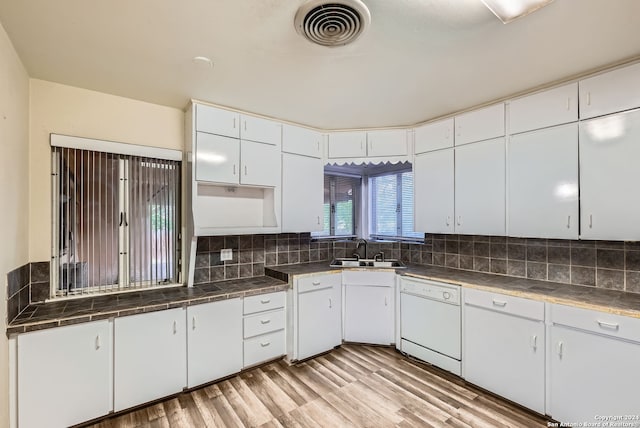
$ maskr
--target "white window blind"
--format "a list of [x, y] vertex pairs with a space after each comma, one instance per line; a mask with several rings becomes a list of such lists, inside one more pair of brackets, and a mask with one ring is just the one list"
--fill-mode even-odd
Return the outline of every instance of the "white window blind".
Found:
[[424, 239], [424, 234], [414, 231], [413, 210], [413, 174], [410, 170], [403, 172], [398, 172], [370, 177], [371, 201], [371, 231], [370, 235], [374, 238], [395, 238]]
[[360, 185], [361, 179], [356, 177], [326, 174], [324, 178], [324, 204], [323, 208], [324, 216], [324, 226], [323, 231], [313, 233], [314, 236], [354, 236], [356, 233], [356, 212], [357, 196]]
[[179, 281], [179, 248], [180, 162], [169, 160], [52, 146], [52, 186], [54, 218], [52, 260], [54, 296], [75, 295], [174, 284]]

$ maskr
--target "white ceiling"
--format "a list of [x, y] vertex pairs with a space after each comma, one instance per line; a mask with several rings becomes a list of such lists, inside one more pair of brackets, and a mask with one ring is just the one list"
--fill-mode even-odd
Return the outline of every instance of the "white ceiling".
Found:
[[[640, 56], [640, 0], [557, 0], [535, 13], [504, 26], [479, 0], [364, 0], [371, 12], [371, 28], [354, 44], [339, 48], [325, 48], [311, 44], [296, 33], [293, 23], [295, 11], [306, 0], [115, 0], [103, 1], [71, 0], [0, 0], [0, 19], [31, 77], [67, 84], [184, 109], [191, 97], [256, 113], [327, 129], [406, 125], [449, 114], [609, 64]], [[213, 69], [193, 65], [193, 56], [207, 55], [216, 63]]]

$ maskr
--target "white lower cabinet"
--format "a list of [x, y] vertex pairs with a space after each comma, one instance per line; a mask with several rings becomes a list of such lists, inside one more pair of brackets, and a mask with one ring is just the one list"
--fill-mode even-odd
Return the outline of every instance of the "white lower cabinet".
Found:
[[186, 374], [187, 370], [186, 351], [186, 318], [184, 308], [171, 309], [118, 318], [114, 322], [114, 409], [118, 411], [180, 392], [187, 384]]
[[343, 273], [344, 295], [344, 341], [386, 345], [395, 343], [394, 294], [395, 272], [369, 272], [347, 271]]
[[297, 348], [292, 359], [301, 360], [328, 351], [342, 343], [341, 274], [329, 274], [327, 275], [316, 275], [297, 279], [294, 288], [297, 296], [296, 317], [294, 328], [296, 329]]
[[285, 292], [277, 292], [259, 295], [244, 297], [243, 339], [243, 367], [249, 367], [281, 356], [286, 353], [286, 346], [285, 325], [286, 321], [285, 306]]
[[545, 409], [545, 342], [544, 303], [530, 300], [470, 289], [466, 289], [464, 301], [464, 345], [463, 366], [466, 380], [538, 412], [544, 415]]
[[65, 427], [73, 425], [105, 415], [112, 410], [112, 327], [108, 320], [104, 320], [22, 334], [17, 337], [17, 352], [18, 424], [20, 428], [37, 427]]
[[190, 388], [239, 372], [242, 368], [243, 343], [242, 338], [242, 301], [238, 298], [187, 307], [187, 350], [188, 366], [187, 386]]
[[[637, 365], [640, 360], [640, 320], [605, 313], [559, 305], [550, 305], [551, 315], [547, 405], [548, 414], [558, 421], [566, 423], [600, 423], [598, 416], [613, 416], [638, 415], [640, 404], [638, 389], [640, 382], [640, 372]], [[619, 421], [638, 424], [638, 420], [627, 420]]]

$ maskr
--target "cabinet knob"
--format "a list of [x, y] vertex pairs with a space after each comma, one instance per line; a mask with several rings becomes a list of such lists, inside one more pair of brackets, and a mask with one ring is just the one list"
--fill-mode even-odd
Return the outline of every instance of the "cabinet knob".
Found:
[[95, 339], [95, 349], [98, 350], [101, 348], [100, 335], [97, 335]]
[[247, 174], [247, 167], [245, 164], [244, 171], [246, 177]]
[[450, 226], [450, 216], [447, 216], [446, 219], [446, 226]]
[[533, 335], [531, 339], [531, 347], [535, 350], [533, 351], [537, 350], [537, 335]]
[[591, 104], [591, 97], [590, 92], [587, 92], [587, 105], [590, 106]]
[[563, 354], [563, 343], [561, 340], [559, 343], [558, 341], [557, 352], [559, 357], [562, 358]]
[[591, 213], [589, 216], [589, 228], [592, 228], [593, 226], [593, 216]]
[[463, 225], [462, 224], [461, 216], [458, 216], [457, 221], [457, 225], [459, 226]]
[[333, 299], [329, 298], [329, 308], [332, 308], [332, 300]]
[[236, 129], [236, 118], [233, 118], [233, 128]]
[[572, 216], [568, 215], [567, 222], [567, 228], [570, 229], [571, 225], [571, 217]]
[[192, 329], [195, 330], [196, 328], [196, 318], [194, 315], [192, 318]]
[[173, 333], [174, 335], [177, 334], [177, 323], [175, 320], [173, 323]]

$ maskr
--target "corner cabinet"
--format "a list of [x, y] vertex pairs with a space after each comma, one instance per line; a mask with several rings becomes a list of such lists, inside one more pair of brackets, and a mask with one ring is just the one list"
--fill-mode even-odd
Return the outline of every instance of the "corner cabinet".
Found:
[[114, 411], [118, 411], [180, 392], [187, 384], [187, 363], [186, 358], [187, 350], [185, 309], [177, 308], [149, 313], [116, 318], [114, 324]]
[[344, 340], [351, 342], [387, 345], [395, 343], [395, 319], [394, 315], [395, 309], [394, 299], [395, 293], [395, 272], [351, 271], [344, 271], [343, 276], [344, 298]]
[[538, 412], [544, 415], [545, 407], [545, 344], [544, 303], [542, 302], [471, 289], [464, 289], [464, 336], [463, 356], [464, 376], [466, 380]]
[[[598, 423], [597, 416], [637, 416], [639, 408], [638, 385], [640, 385], [640, 372], [637, 367], [640, 360], [640, 319], [631, 318], [567, 306], [552, 304], [550, 308], [550, 345], [549, 354], [547, 410], [548, 414], [562, 423], [579, 422]], [[627, 419], [622, 421], [638, 425], [638, 419]]]
[[632, 65], [623, 67], [579, 81], [580, 106], [580, 119], [587, 119], [640, 107], [640, 62]]
[[113, 369], [112, 324], [105, 320], [22, 334], [17, 337], [17, 390], [19, 428], [40, 427], [67, 427], [108, 414], [112, 409], [112, 379]]

